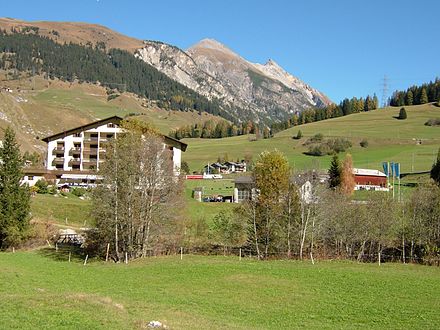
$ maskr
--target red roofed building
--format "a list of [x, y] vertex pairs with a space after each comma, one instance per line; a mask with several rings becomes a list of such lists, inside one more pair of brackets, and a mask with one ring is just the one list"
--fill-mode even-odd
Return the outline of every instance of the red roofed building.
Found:
[[384, 191], [388, 191], [389, 189], [387, 185], [387, 176], [382, 172], [378, 170], [366, 169], [360, 169], [354, 168], [353, 171], [354, 176], [356, 185], [354, 190], [371, 190]]

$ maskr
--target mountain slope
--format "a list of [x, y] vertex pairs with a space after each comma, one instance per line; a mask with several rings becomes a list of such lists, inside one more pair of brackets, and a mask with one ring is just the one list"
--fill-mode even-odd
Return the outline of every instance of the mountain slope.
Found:
[[175, 111], [159, 109], [153, 102], [130, 93], [114, 94], [115, 98], [109, 98], [106, 88], [86, 83], [69, 83], [54, 79], [49, 81], [40, 76], [19, 78], [14, 80], [6, 80], [4, 73], [0, 69], [0, 140], [2, 139], [3, 129], [8, 126], [12, 127], [17, 135], [22, 151], [45, 153], [46, 144], [40, 140], [44, 137], [101, 119], [115, 115], [123, 117], [128, 116], [135, 116], [151, 123], [160, 130], [162, 134], [167, 134], [172, 130], [182, 126], [205, 122], [209, 120], [218, 121], [222, 118], [205, 113], [200, 113], [196, 111]]
[[332, 103], [326, 96], [286, 72], [272, 60], [264, 65], [250, 63], [219, 42], [211, 39], [205, 39], [190, 48], [186, 52], [176, 47], [153, 41], [146, 41], [144, 47], [136, 52], [136, 56], [186, 86], [209, 98], [215, 97], [220, 99], [232, 109], [236, 108], [235, 117], [240, 119], [250, 117], [254, 120], [264, 122], [283, 120], [295, 112], [312, 107], [321, 107]]
[[[439, 116], [439, 108], [431, 104], [411, 106], [405, 107], [408, 116], [407, 120], [396, 120], [400, 107], [389, 107], [316, 122], [293, 127], [278, 133], [273, 138], [256, 140], [247, 136], [242, 136], [219, 139], [182, 139], [189, 146], [187, 152], [183, 155], [183, 159], [188, 162], [191, 170], [200, 170], [206, 164], [226, 155], [228, 159], [256, 158], [261, 151], [277, 149], [284, 153], [296, 171], [309, 170], [315, 168], [324, 171], [328, 170], [332, 156], [325, 156], [319, 157], [306, 155], [308, 148], [306, 141], [316, 134], [321, 133], [326, 138], [346, 138], [352, 143], [352, 147], [347, 151], [353, 156], [354, 167], [381, 169], [383, 161], [392, 161], [401, 163], [401, 172], [414, 172], [430, 170], [432, 165], [436, 158], [440, 140], [440, 127], [433, 127], [424, 125], [428, 120]], [[299, 129], [303, 132], [303, 138], [298, 140], [291, 138], [297, 135]], [[359, 144], [362, 140], [368, 141], [367, 149]], [[341, 160], [345, 155], [341, 152], [339, 156]]]
[[123, 35], [108, 28], [100, 25], [95, 24], [71, 22], [34, 21], [30, 22], [9, 18], [0, 18], [0, 29], [5, 30], [10, 33], [14, 30], [18, 32], [26, 30], [32, 33], [32, 28], [38, 28], [38, 34], [42, 36], [47, 37], [61, 44], [66, 43], [72, 43], [85, 45], [88, 43], [95, 45], [100, 42], [106, 44], [106, 49], [115, 48], [123, 49], [132, 52], [142, 47], [143, 41]]

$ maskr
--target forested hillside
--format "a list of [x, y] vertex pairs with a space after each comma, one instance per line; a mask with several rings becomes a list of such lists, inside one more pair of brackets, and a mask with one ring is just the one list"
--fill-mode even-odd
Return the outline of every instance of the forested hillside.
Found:
[[48, 38], [37, 35], [38, 31], [31, 30], [24, 32], [9, 34], [4, 31], [0, 31], [0, 69], [10, 70], [12, 75], [16, 71], [24, 71], [34, 74], [45, 74], [49, 78], [57, 78], [67, 81], [75, 81], [96, 83], [113, 88], [128, 91], [152, 100], [157, 100], [158, 106], [162, 108], [177, 110], [190, 110], [203, 111], [231, 119], [229, 115], [224, 111], [218, 100], [210, 100], [162, 74], [153, 67], [136, 58], [129, 52], [118, 49], [106, 50], [104, 43], [98, 43], [95, 47], [91, 45], [83, 46], [76, 44], [59, 44]]
[[390, 100], [390, 105], [393, 106], [416, 105], [423, 104], [430, 102], [440, 102], [440, 81], [438, 78], [433, 82], [426, 83], [419, 86], [413, 86], [409, 87], [406, 91], [395, 91], [392, 96]]

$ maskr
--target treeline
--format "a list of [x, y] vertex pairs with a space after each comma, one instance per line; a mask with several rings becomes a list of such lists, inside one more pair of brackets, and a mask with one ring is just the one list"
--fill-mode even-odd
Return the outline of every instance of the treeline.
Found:
[[285, 121], [278, 123], [273, 123], [270, 128], [272, 134], [273, 134], [291, 127], [322, 120], [344, 116], [355, 113], [374, 110], [378, 108], [379, 104], [377, 96], [373, 95], [374, 96], [367, 96], [365, 99], [361, 97], [361, 98], [354, 97], [350, 99], [347, 98], [338, 104], [340, 105], [332, 104], [323, 108], [313, 108], [304, 110], [300, 113], [296, 113], [290, 118]]
[[210, 100], [173, 80], [150, 65], [137, 58], [127, 51], [116, 49], [105, 50], [105, 43], [99, 43], [94, 46], [90, 43], [85, 46], [71, 43], [67, 44], [59, 44], [48, 38], [34, 34], [18, 33], [9, 34], [0, 30], [0, 69], [13, 70], [35, 74], [44, 74], [50, 79], [56, 78], [70, 82], [75, 81], [93, 83], [99, 83], [104, 86], [130, 92], [149, 99], [158, 101], [158, 106], [167, 109], [204, 111], [215, 115], [219, 115], [228, 120], [233, 120], [218, 99]]
[[214, 218], [211, 226], [203, 229], [200, 222], [194, 222], [186, 232], [190, 235], [187, 246], [195, 251], [208, 250], [238, 253], [240, 249], [261, 259], [285, 257], [290, 258], [356, 259], [360, 261], [378, 262], [387, 261], [406, 261], [429, 264], [440, 264], [440, 156], [431, 174], [435, 181], [419, 185], [404, 201], [398, 202], [390, 192], [371, 191], [363, 201], [354, 201], [351, 196], [355, 185], [352, 160], [348, 154], [342, 165], [334, 158], [329, 172], [330, 178], [328, 182], [321, 184], [319, 175], [314, 171], [308, 172], [292, 177], [288, 162], [284, 155], [276, 151], [264, 152], [258, 156], [252, 177], [247, 188], [239, 188], [247, 192], [247, 199], [232, 210], [222, 211]]
[[437, 77], [434, 82], [430, 82], [419, 86], [413, 86], [409, 88], [405, 91], [395, 91], [392, 96], [390, 100], [390, 106], [418, 105], [427, 103], [432, 102], [440, 102], [440, 81]]
[[270, 133], [269, 128], [265, 127], [261, 133], [259, 126], [251, 121], [235, 124], [223, 120], [219, 121], [209, 120], [208, 121], [185, 126], [177, 129], [170, 132], [169, 135], [177, 139], [188, 138], [219, 138], [237, 136], [249, 134], [256, 134], [257, 137], [270, 138]]

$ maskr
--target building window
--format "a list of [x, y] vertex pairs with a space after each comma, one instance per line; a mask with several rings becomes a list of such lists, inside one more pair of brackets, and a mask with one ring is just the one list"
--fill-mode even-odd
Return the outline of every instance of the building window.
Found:
[[249, 200], [250, 198], [250, 194], [249, 190], [240, 190], [239, 188], [238, 193], [238, 201]]
[[116, 125], [112, 123], [108, 123], [107, 126], [109, 128], [114, 128], [115, 126]]
[[75, 133], [74, 132], [73, 137], [81, 137], [81, 133]]
[[28, 176], [28, 180], [34, 180], [34, 177], [32, 176]]

